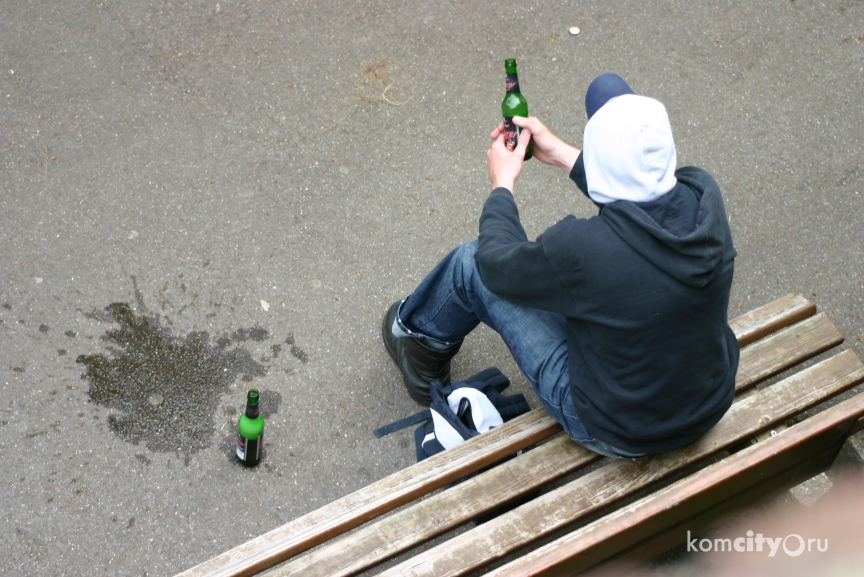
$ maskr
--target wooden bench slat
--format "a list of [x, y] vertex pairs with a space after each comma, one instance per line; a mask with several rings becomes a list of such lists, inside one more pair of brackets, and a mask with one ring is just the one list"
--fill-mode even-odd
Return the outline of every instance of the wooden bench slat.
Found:
[[712, 465], [657, 492], [552, 542], [508, 564], [487, 573], [485, 577], [571, 576], [619, 552], [634, 548], [643, 540], [649, 540], [665, 528], [684, 528], [688, 519], [701, 517], [706, 510], [719, 519], [723, 513], [790, 484], [829, 465], [843, 441], [864, 417], [864, 395], [857, 395], [793, 426], [781, 433]]
[[422, 461], [247, 542], [180, 574], [184, 577], [203, 576], [213, 577], [244, 576], [253, 575], [363, 523], [509, 455], [518, 450], [545, 439], [561, 430], [561, 426], [544, 411], [534, 410], [466, 443]]
[[[577, 469], [592, 461], [595, 454], [562, 437], [482, 475], [418, 503], [409, 508], [361, 529], [352, 535], [326, 545], [309, 554], [267, 572], [264, 577], [279, 577], [287, 575], [301, 575], [305, 577], [353, 575], [378, 564], [469, 521], [505, 502], [512, 500]], [[809, 319], [770, 338], [745, 348], [742, 353], [736, 386], [738, 390], [750, 387], [767, 378], [842, 341], [842, 336], [828, 317], [823, 314]], [[773, 355], [763, 342], [786, 351], [786, 355]]]
[[789, 294], [732, 320], [729, 324], [742, 347], [797, 322], [815, 314], [816, 310], [815, 304], [799, 294]]
[[262, 577], [279, 577], [293, 575], [308, 577], [331, 577], [355, 575], [456, 527], [513, 499], [536, 490], [544, 485], [602, 457], [571, 441], [568, 436], [563, 435], [493, 469], [437, 494], [351, 534], [265, 573]]
[[739, 367], [736, 377], [736, 393], [744, 389], [773, 376], [843, 342], [844, 336], [824, 312], [796, 324], [783, 329], [777, 333], [752, 344], [742, 349]]
[[[681, 543], [681, 537], [688, 530], [697, 535], [732, 517], [743, 508], [792, 488], [822, 472], [832, 466], [846, 438], [864, 429], [864, 415], [852, 420], [851, 426], [847, 430], [848, 422], [838, 425], [833, 442], [820, 439], [815, 449], [815, 454], [802, 459], [798, 453], [790, 462], [799, 461], [781, 473], [772, 477], [765, 477], [751, 487], [743, 490], [735, 483], [733, 494], [726, 500], [711, 506], [695, 508], [687, 514], [679, 515], [676, 523], [659, 524], [653, 527], [649, 537], [623, 551], [614, 551], [611, 561], [619, 568], [637, 565]], [[787, 428], [783, 426], [777, 426], [775, 434]], [[765, 432], [763, 441], [771, 438]], [[601, 560], [607, 563], [608, 557]]]
[[661, 480], [665, 477], [757, 433], [846, 389], [864, 381], [864, 365], [854, 351], [847, 350], [734, 404], [721, 421], [703, 437], [691, 445], [641, 461], [610, 460], [608, 464], [495, 519], [422, 553], [384, 572], [381, 576], [444, 577], [464, 575], [523, 547], [540, 538], [575, 522]]
[[[759, 471], [760, 479], [745, 481], [741, 475], [732, 474], [727, 485], [727, 498], [716, 504], [706, 506], [703, 500], [690, 516], [681, 513], [679, 522], [658, 518], [649, 521], [648, 536], [622, 551], [616, 546], [595, 548], [590, 553], [581, 556], [577, 562], [586, 566], [613, 565], [618, 569], [631, 568], [681, 543], [688, 530], [695, 536], [710, 529], [745, 508], [796, 486], [830, 467], [847, 433], [850, 422], [839, 424], [839, 431], [831, 431], [831, 439], [825, 439], [825, 435], [819, 435], [815, 440], [819, 445], [804, 458], [796, 447], [782, 446], [778, 450], [792, 452], [794, 456], [783, 460], [788, 461], [789, 467], [771, 476], [763, 468]], [[550, 572], [569, 576], [579, 571], [571, 567], [555, 567], [541, 573], [548, 576]]]
[[[432, 491], [520, 449], [549, 437], [560, 431], [560, 426], [543, 410], [535, 410], [467, 443], [416, 464], [247, 542], [182, 573], [177, 577], [238, 577], [252, 575], [322, 543], [365, 522]], [[729, 322], [740, 342], [750, 342], [814, 313], [816, 307], [799, 295], [788, 295]]]

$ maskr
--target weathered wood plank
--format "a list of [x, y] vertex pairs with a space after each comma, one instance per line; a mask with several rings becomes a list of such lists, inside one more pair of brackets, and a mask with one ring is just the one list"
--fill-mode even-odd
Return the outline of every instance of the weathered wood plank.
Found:
[[729, 324], [742, 347], [766, 336], [815, 314], [816, 310], [816, 305], [799, 294], [789, 294], [732, 320]]
[[[372, 524], [347, 537], [326, 545], [309, 554], [267, 572], [264, 577], [299, 575], [306, 577], [354, 575], [465, 523], [503, 503], [528, 493], [590, 462], [593, 454], [565, 438], [561, 438], [458, 486], [418, 503], [407, 509]], [[799, 324], [804, 328], [792, 327], [771, 338], [745, 348], [742, 352], [736, 388], [744, 389], [836, 344], [839, 333], [827, 316], [820, 315]], [[771, 354], [774, 347], [785, 351], [784, 355]]]
[[464, 575], [523, 547], [534, 541], [653, 484], [666, 476], [755, 434], [864, 380], [864, 365], [854, 351], [848, 350], [790, 377], [735, 404], [718, 424], [698, 441], [683, 448], [640, 461], [611, 460], [606, 465], [493, 520], [383, 572], [381, 576], [444, 577]]
[[665, 528], [679, 527], [689, 518], [697, 519], [708, 511], [717, 518], [724, 511], [746, 502], [774, 487], [786, 485], [804, 472], [816, 470], [830, 463], [833, 454], [864, 413], [864, 395], [858, 395], [800, 423], [765, 441], [726, 458], [702, 470], [699, 475], [692, 475], [569, 534], [487, 574], [486, 577], [571, 576], [619, 552], [638, 547], [639, 543], [650, 539]]
[[245, 543], [181, 574], [183, 577], [204, 576], [244, 576], [253, 575], [367, 521], [496, 461], [520, 449], [545, 439], [561, 430], [560, 425], [544, 411], [534, 410], [466, 443], [418, 463]]
[[763, 339], [742, 349], [739, 367], [736, 377], [736, 391], [740, 391], [752, 385], [775, 375], [843, 342], [843, 335], [825, 313], [821, 313], [799, 323], [783, 329], [771, 336]]
[[[252, 575], [311, 548], [376, 517], [518, 450], [555, 434], [561, 427], [542, 410], [535, 410], [490, 433], [415, 465], [273, 530], [182, 573], [181, 577], [238, 577]], [[790, 294], [730, 322], [740, 342], [746, 343], [812, 314], [807, 300]]]
[[[700, 509], [693, 508], [691, 516], [681, 515], [681, 520], [670, 526], [665, 523], [659, 523], [652, 528], [652, 535], [623, 551], [597, 548], [590, 560], [587, 556], [580, 559], [592, 570], [599, 566], [605, 568], [612, 566], [621, 573], [681, 543], [688, 530], [695, 536], [707, 531], [740, 513], [742, 509], [779, 494], [809, 479], [828, 468], [842, 445], [843, 438], [837, 438], [832, 435], [830, 439], [820, 437], [818, 453], [805, 458], [798, 453], [793, 457], [802, 460], [776, 475], [764, 478], [749, 488], [742, 488], [741, 477], [736, 477], [738, 492], [720, 503]], [[569, 577], [577, 571], [567, 567], [556, 568], [552, 570], [560, 570]], [[840, 428], [838, 436], [845, 435], [846, 422]]]
[[307, 577], [331, 577], [355, 575], [460, 525], [513, 499], [536, 490], [543, 485], [602, 457], [562, 435], [553, 440], [458, 485], [428, 498], [362, 529], [265, 573], [264, 577], [302, 576]]

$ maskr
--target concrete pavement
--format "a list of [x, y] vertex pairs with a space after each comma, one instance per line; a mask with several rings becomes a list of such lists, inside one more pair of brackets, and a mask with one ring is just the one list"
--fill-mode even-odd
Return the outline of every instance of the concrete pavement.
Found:
[[[721, 183], [738, 253], [731, 317], [790, 292], [804, 293], [831, 316], [860, 355], [864, 352], [864, 176], [861, 150], [864, 119], [864, 3], [858, 0], [726, 2], [549, 2], [209, 0], [95, 0], [84, 3], [7, 0], [0, 7], [0, 442], [6, 450], [0, 468], [0, 573], [11, 575], [172, 575], [414, 462], [411, 429], [376, 440], [371, 430], [417, 411], [379, 340], [379, 321], [390, 302], [405, 295], [448, 250], [476, 235], [478, 214], [489, 189], [484, 153], [501, 108], [504, 58], [515, 56], [529, 106], [557, 135], [581, 147], [584, 90], [596, 74], [615, 70], [636, 90], [665, 102], [676, 138], [679, 163], [703, 166]], [[525, 167], [516, 192], [526, 230], [533, 237], [568, 213], [588, 217], [596, 210], [561, 173], [534, 161]], [[267, 457], [256, 470], [244, 470], [231, 461], [233, 427], [251, 386], [264, 391]], [[497, 365], [534, 406], [538, 404], [497, 336], [482, 328], [470, 336], [453, 366], [457, 378]]]

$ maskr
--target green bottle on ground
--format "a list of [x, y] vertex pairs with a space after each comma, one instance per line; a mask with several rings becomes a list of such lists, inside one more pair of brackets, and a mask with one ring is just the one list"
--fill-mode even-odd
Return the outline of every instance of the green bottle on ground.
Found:
[[[515, 150], [521, 129], [514, 124], [512, 120], [514, 116], [528, 117], [528, 105], [520, 90], [515, 59], [505, 59], [506, 81], [505, 85], [506, 91], [502, 104], [502, 111], [504, 126], [504, 134], [505, 144], [510, 151]], [[529, 160], [532, 156], [532, 147], [529, 142], [525, 155], [525, 160]]]
[[246, 411], [240, 418], [238, 422], [237, 445], [236, 453], [238, 462], [245, 466], [255, 466], [260, 462], [263, 450], [263, 442], [264, 420], [259, 413], [259, 393], [255, 389], [248, 391]]

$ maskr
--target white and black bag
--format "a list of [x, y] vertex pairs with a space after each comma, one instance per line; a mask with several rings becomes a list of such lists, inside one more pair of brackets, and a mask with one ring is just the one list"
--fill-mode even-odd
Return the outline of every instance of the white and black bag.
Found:
[[[510, 384], [509, 379], [494, 367], [476, 374], [465, 381], [452, 383], [449, 387], [443, 387], [440, 381], [433, 381], [430, 385], [432, 403], [429, 409], [376, 430], [375, 435], [379, 437], [417, 423], [423, 422], [415, 431], [416, 454], [419, 461], [461, 444], [467, 440], [497, 427], [513, 418], [529, 411], [530, 407], [522, 393], [506, 396], [501, 394]], [[476, 519], [475, 523], [480, 524], [533, 498], [532, 494], [485, 513]], [[448, 487], [458, 484], [522, 453], [520, 451], [493, 464], [450, 483]], [[523, 450], [531, 450], [532, 446]]]
[[433, 381], [430, 385], [430, 392], [432, 399], [430, 410], [431, 420], [420, 426], [415, 432], [415, 442], [418, 461], [458, 445], [469, 439], [499, 426], [513, 418], [531, 410], [522, 394], [507, 396], [501, 394], [510, 384], [509, 379], [494, 367], [485, 370], [461, 382], [456, 382], [444, 388], [439, 381]]

